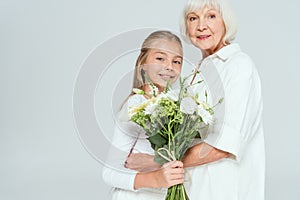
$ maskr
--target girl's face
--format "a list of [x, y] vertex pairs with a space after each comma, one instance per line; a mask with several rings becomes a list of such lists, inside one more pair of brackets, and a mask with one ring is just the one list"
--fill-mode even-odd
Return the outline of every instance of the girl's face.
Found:
[[183, 59], [181, 46], [175, 41], [169, 41], [161, 39], [162, 40], [155, 41], [148, 53], [146, 60], [143, 66], [143, 69], [152, 82], [160, 89], [165, 87], [168, 81], [171, 85], [176, 81], [179, 76], [181, 72], [182, 62]]
[[222, 17], [220, 13], [215, 9], [211, 7], [205, 7], [202, 9], [194, 12], [188, 13], [186, 21], [189, 37], [194, 46], [200, 48], [202, 52], [204, 57], [212, 54], [216, 52], [220, 49], [225, 46], [222, 40], [223, 40], [226, 30], [224, 22]]

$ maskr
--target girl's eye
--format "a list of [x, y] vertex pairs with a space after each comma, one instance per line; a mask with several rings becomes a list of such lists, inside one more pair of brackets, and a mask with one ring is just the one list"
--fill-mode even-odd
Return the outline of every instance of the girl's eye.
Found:
[[160, 57], [156, 57], [156, 60], [160, 61], [164, 61], [164, 58]]
[[174, 61], [174, 63], [180, 65], [181, 63], [181, 61]]

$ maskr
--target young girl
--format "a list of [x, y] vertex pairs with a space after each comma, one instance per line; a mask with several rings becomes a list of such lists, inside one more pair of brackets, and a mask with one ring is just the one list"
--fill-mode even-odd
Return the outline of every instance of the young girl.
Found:
[[[153, 158], [154, 152], [143, 131], [139, 126], [128, 120], [128, 111], [131, 106], [137, 106], [146, 100], [151, 94], [151, 88], [147, 81], [147, 76], [158, 89], [158, 94], [164, 90], [167, 83], [172, 84], [176, 81], [181, 71], [183, 57], [182, 56], [182, 45], [180, 39], [175, 35], [168, 31], [156, 31], [149, 35], [143, 43], [140, 54], [136, 63], [134, 75], [133, 88], [137, 88], [143, 90], [146, 95], [141, 95], [132, 93], [125, 102], [119, 114], [119, 121], [115, 128], [114, 136], [112, 140], [112, 149], [109, 154], [107, 163], [103, 171], [103, 178], [106, 183], [114, 188], [112, 195], [113, 200], [135, 199], [142, 200], [163, 200], [165, 196], [168, 187], [178, 184], [183, 183], [184, 179], [183, 163], [179, 161], [173, 161], [161, 166], [153, 162]], [[149, 163], [144, 162], [146, 167], [142, 167], [143, 173], [140, 169], [132, 170], [128, 170], [125, 162], [127, 158], [132, 152], [137, 153], [142, 153], [146, 156], [149, 155], [149, 158], [143, 160], [149, 160]]]

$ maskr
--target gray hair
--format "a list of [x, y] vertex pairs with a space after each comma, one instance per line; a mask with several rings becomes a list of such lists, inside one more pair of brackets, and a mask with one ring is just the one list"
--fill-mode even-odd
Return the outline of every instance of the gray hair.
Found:
[[207, 6], [208, 7], [212, 7], [218, 11], [221, 15], [223, 19], [225, 26], [225, 34], [223, 40], [223, 42], [226, 46], [226, 44], [230, 44], [235, 38], [237, 31], [237, 23], [236, 18], [227, 0], [188, 0], [184, 8], [182, 15], [180, 19], [180, 29], [183, 39], [187, 42], [191, 43], [187, 29], [187, 15], [192, 12], [199, 10]]

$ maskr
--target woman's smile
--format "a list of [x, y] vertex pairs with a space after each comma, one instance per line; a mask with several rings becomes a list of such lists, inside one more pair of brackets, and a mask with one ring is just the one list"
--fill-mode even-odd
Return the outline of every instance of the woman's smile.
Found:
[[210, 35], [199, 35], [201, 36], [197, 36], [197, 39], [201, 40], [205, 40], [210, 38], [212, 36]]

